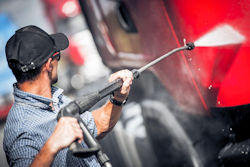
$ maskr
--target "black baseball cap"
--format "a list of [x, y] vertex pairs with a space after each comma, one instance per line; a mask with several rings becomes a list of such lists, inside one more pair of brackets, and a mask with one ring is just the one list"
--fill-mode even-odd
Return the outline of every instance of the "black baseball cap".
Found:
[[10, 62], [11, 60], [15, 60], [19, 62], [21, 66], [19, 70], [26, 72], [30, 70], [30, 69], [34, 69], [41, 66], [56, 52], [58, 52], [67, 48], [69, 44], [68, 38], [62, 33], [58, 33], [50, 35], [43, 30], [33, 25], [29, 25], [18, 30], [15, 33], [8, 41], [5, 49], [7, 61]]

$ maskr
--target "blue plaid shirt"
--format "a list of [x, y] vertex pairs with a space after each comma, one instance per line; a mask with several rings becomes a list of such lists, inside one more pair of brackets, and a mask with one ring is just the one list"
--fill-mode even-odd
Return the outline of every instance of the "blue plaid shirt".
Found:
[[[22, 91], [17, 88], [17, 84], [14, 84], [14, 104], [9, 112], [5, 126], [4, 133], [4, 140], [3, 144], [4, 150], [6, 154], [7, 160], [10, 166], [21, 167], [29, 166], [32, 162], [35, 157], [43, 146], [54, 130], [57, 123], [57, 114], [61, 108], [68, 104], [71, 100], [67, 97], [62, 94], [63, 90], [52, 86], [52, 99], [47, 98], [39, 96]], [[52, 166], [60, 167], [67, 166], [82, 166], [93, 167], [100, 166], [96, 158], [93, 156], [85, 159], [72, 156], [71, 152], [66, 148], [59, 151], [52, 162]], [[85, 112], [81, 117], [85, 123], [88, 127], [91, 133], [95, 136], [97, 135], [97, 131], [92, 114], [89, 112]], [[49, 104], [53, 102], [54, 109], [52, 109]]]

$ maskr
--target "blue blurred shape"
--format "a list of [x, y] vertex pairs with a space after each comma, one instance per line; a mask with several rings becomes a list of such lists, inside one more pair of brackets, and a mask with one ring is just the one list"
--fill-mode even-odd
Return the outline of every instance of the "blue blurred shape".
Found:
[[0, 13], [0, 96], [2, 96], [8, 94], [12, 92], [12, 85], [15, 81], [15, 79], [12, 73], [7, 64], [5, 53], [5, 47], [6, 43], [11, 36], [15, 33], [15, 30], [17, 30], [17, 27], [8, 16], [8, 15], [4, 13]]

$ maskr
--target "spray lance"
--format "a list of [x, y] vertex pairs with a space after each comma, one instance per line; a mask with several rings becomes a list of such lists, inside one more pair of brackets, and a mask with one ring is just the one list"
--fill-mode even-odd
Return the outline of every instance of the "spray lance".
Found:
[[[99, 101], [108, 95], [112, 94], [113, 92], [117, 90], [121, 87], [123, 83], [122, 79], [118, 79], [110, 83], [104, 88], [100, 90], [79, 98], [73, 101], [59, 111], [57, 118], [57, 120], [64, 116], [68, 116], [75, 117], [78, 121], [81, 128], [83, 132], [84, 138], [85, 143], [87, 144], [88, 148], [84, 148], [77, 142], [76, 141], [70, 145], [69, 149], [75, 157], [88, 157], [93, 155], [97, 155], [96, 156], [101, 166], [111, 166], [111, 165], [107, 156], [101, 149], [100, 145], [99, 144], [94, 137], [93, 137], [80, 117], [80, 113], [81, 114], [88, 110]], [[177, 52], [184, 50], [191, 50], [195, 47], [194, 43], [189, 42], [185, 46], [174, 49], [162, 56], [147, 64], [139, 69], [136, 69], [132, 70], [133, 76], [135, 79], [139, 78], [140, 74], [147, 69], [152, 66], [169, 56]]]

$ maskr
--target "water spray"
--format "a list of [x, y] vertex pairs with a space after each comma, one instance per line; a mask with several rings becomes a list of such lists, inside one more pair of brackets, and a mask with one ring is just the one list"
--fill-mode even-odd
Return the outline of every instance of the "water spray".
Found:
[[[77, 142], [72, 143], [69, 148], [73, 155], [77, 157], [88, 157], [94, 155], [96, 156], [101, 166], [110, 167], [112, 166], [107, 156], [101, 149], [101, 147], [94, 137], [92, 136], [87, 127], [84, 123], [80, 117], [80, 113], [81, 114], [88, 110], [99, 101], [108, 95], [112, 94], [113, 92], [117, 90], [121, 87], [123, 83], [122, 79], [118, 79], [110, 83], [104, 88], [100, 90], [79, 98], [73, 101], [59, 111], [57, 118], [58, 120], [62, 117], [64, 116], [68, 116], [77, 118], [78, 121], [81, 128], [83, 132], [84, 140], [88, 147], [89, 148], [84, 148]], [[177, 52], [184, 50], [191, 50], [195, 48], [195, 44], [190, 42], [185, 45], [185, 46], [174, 49], [162, 56], [156, 59], [142, 67], [141, 68], [132, 70], [133, 75], [135, 79], [139, 78], [140, 74], [144, 71], [167, 57], [172, 55]]]
[[227, 24], [225, 24], [217, 26], [207, 33], [195, 41], [194, 43], [196, 47], [209, 47], [222, 46], [236, 44], [240, 44], [244, 42], [245, 40], [245, 36], [244, 36], [239, 32], [231, 26]]

